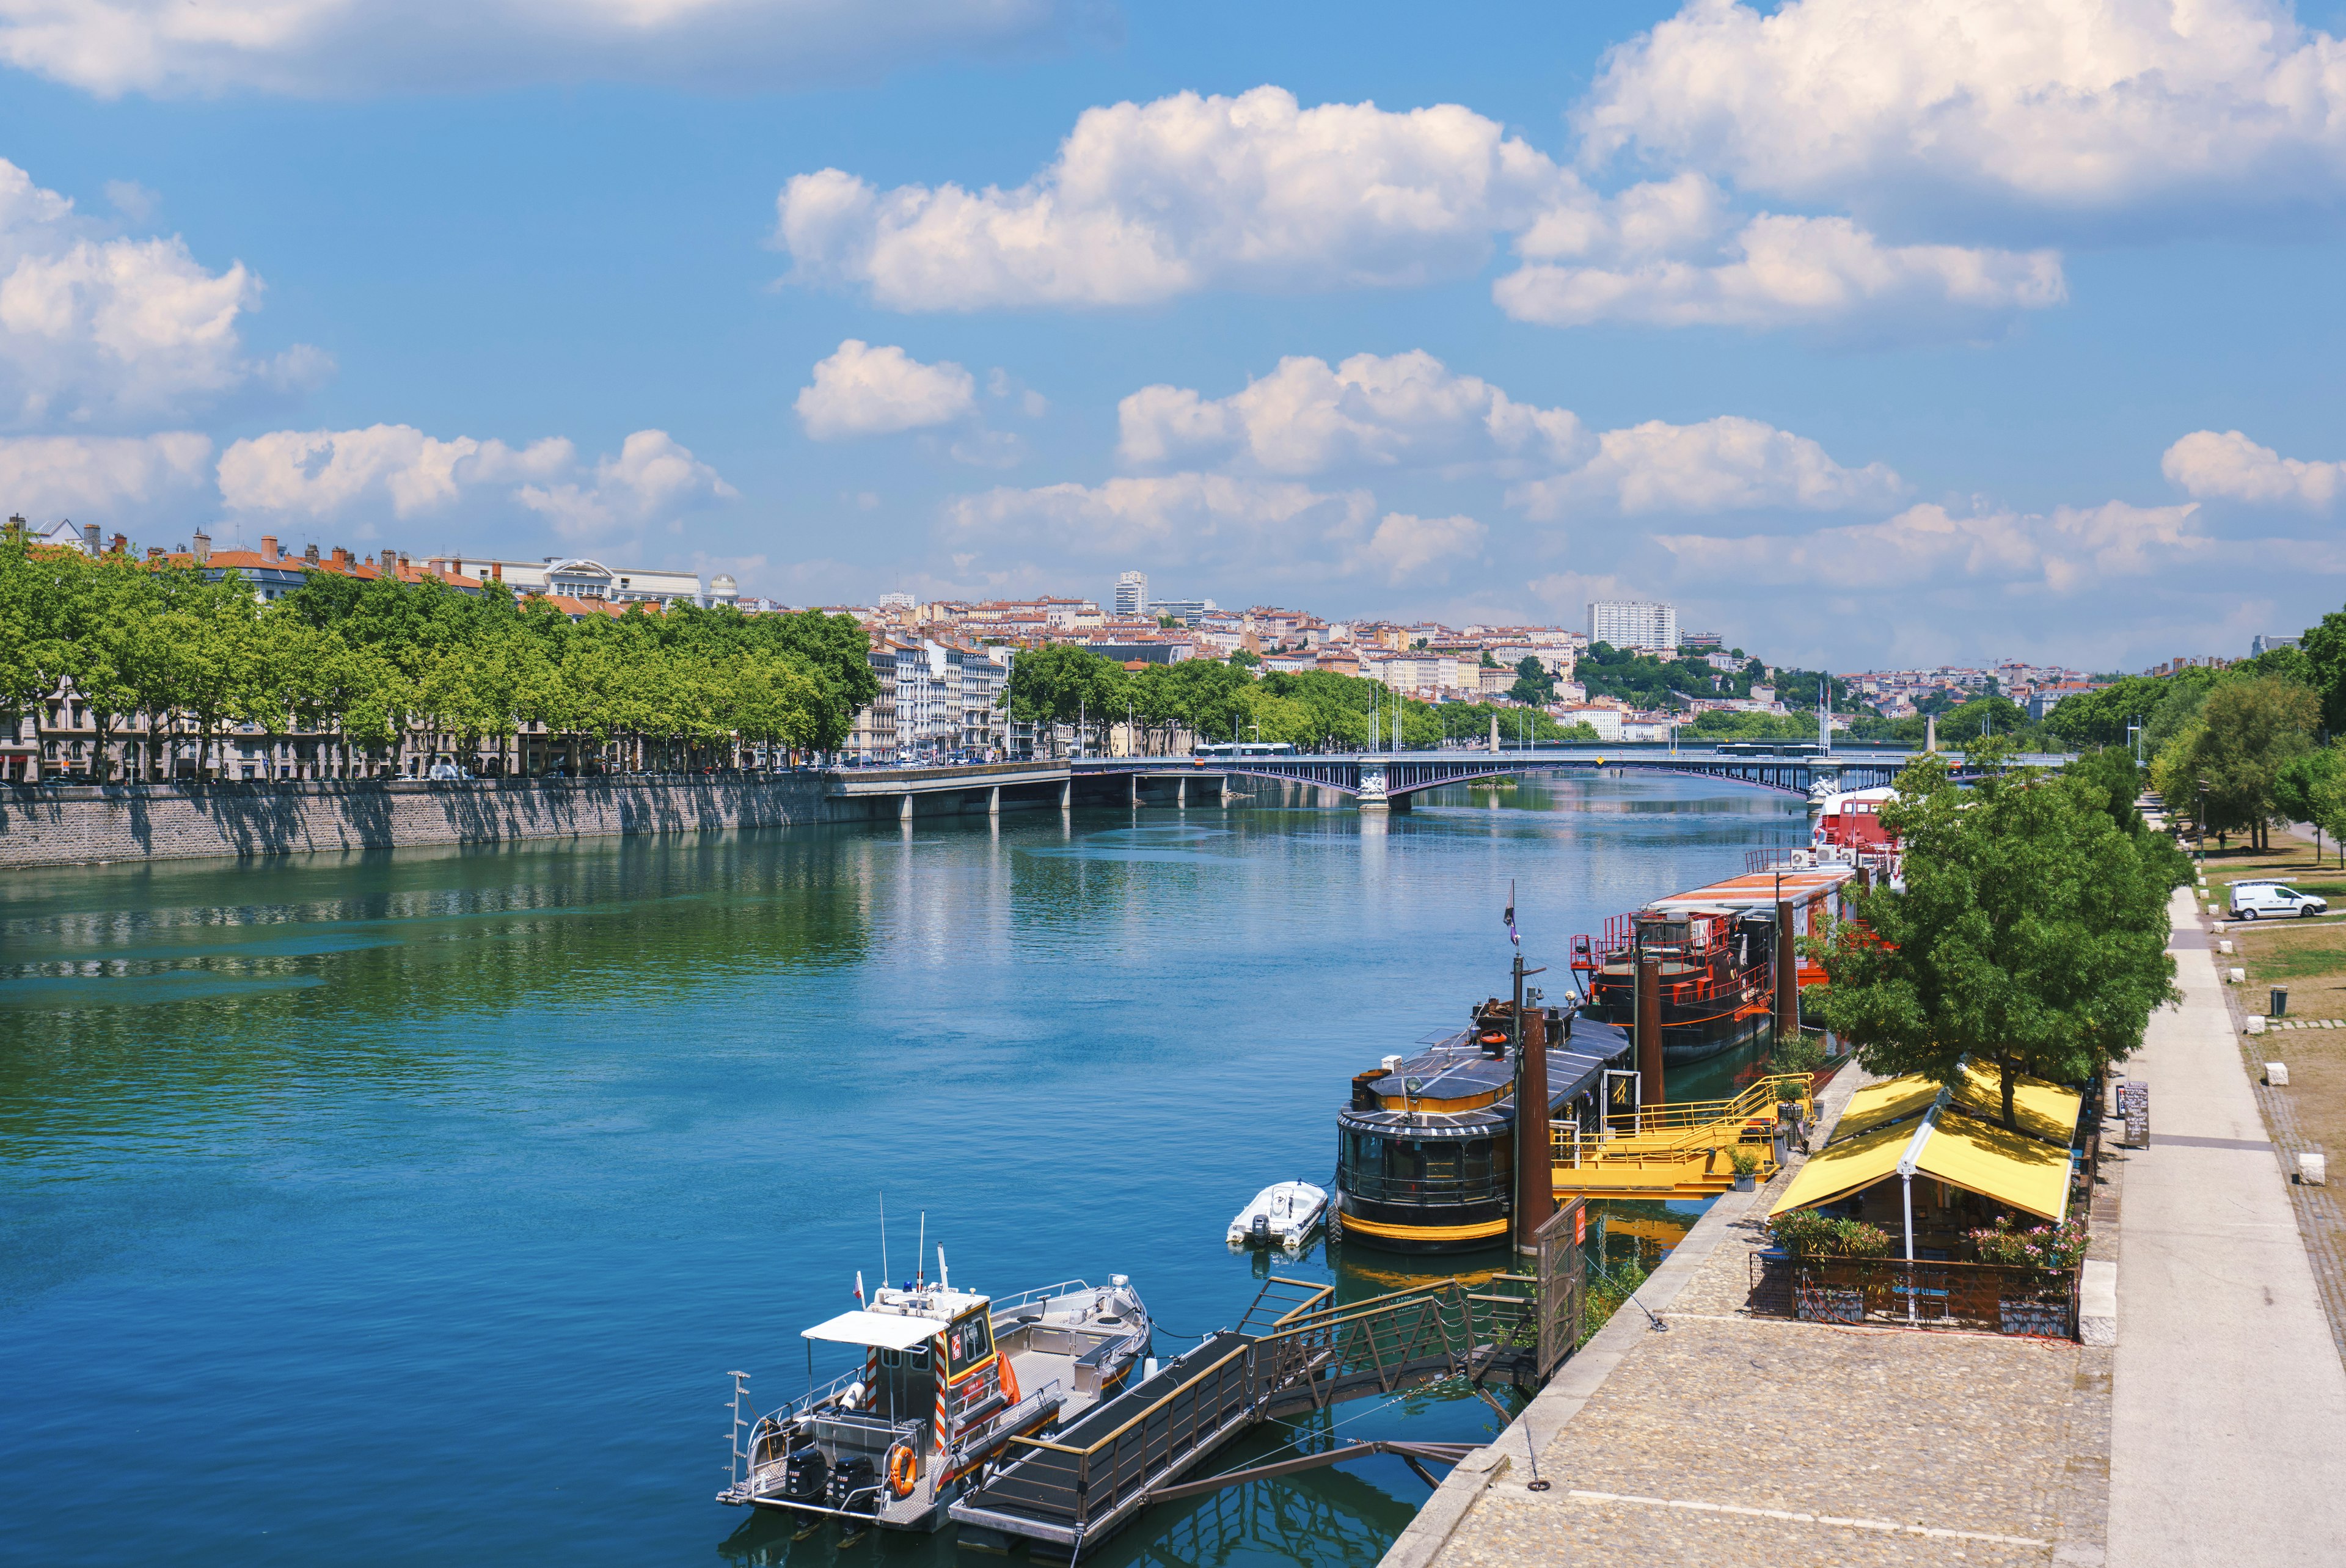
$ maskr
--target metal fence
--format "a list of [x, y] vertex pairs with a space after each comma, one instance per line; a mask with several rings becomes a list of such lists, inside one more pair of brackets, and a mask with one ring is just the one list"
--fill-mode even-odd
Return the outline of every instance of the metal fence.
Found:
[[2079, 1270], [1972, 1263], [1880, 1258], [1795, 1258], [1780, 1253], [1760, 1251], [1750, 1258], [1750, 1310], [1816, 1322], [1943, 1329], [2076, 1339]]

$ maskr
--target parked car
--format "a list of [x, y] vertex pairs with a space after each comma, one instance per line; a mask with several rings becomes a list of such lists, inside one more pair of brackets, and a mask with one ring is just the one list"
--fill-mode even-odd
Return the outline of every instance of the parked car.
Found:
[[2234, 884], [2231, 890], [2231, 918], [2251, 920], [2272, 916], [2314, 916], [2328, 912], [2327, 900], [2273, 881]]

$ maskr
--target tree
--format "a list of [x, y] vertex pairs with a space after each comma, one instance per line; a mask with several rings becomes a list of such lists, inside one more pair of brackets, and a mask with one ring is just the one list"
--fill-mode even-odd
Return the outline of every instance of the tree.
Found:
[[2106, 796], [2090, 781], [2028, 772], [1985, 779], [1969, 792], [1954, 787], [1942, 759], [1925, 757], [1905, 769], [1882, 820], [1903, 843], [1904, 886], [1856, 896], [1857, 921], [1838, 923], [1806, 944], [1829, 975], [1822, 1005], [1828, 1027], [1856, 1044], [1861, 1062], [1875, 1074], [1917, 1073], [1952, 1086], [1966, 1060], [1994, 1064], [2000, 1073], [2004, 1125], [2014, 1127], [2014, 1084], [2021, 1073], [2072, 1083], [2098, 1074], [2139, 1048], [2151, 1011], [2180, 997], [2173, 984], [2165, 885], [2099, 802]]
[[2246, 830], [2256, 848], [2267, 847], [2267, 826], [2279, 813], [2281, 774], [2290, 762], [2311, 748], [2310, 734], [2320, 718], [2320, 700], [2309, 688], [2271, 676], [2222, 682], [2208, 692], [2194, 721], [2162, 750], [2156, 773], [2163, 795], [2173, 800], [2202, 803], [2204, 829], [2222, 834]]
[[1535, 656], [1526, 656], [1515, 666], [1517, 677], [1508, 692], [1511, 700], [1531, 707], [1543, 707], [1555, 700], [1556, 677]]

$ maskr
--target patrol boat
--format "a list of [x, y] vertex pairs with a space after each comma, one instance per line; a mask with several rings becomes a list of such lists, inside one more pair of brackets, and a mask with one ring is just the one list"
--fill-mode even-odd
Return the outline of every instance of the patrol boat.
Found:
[[748, 1451], [735, 1450], [736, 1479], [718, 1502], [895, 1530], [933, 1532], [945, 1522], [944, 1507], [972, 1485], [1015, 1436], [1034, 1436], [1076, 1418], [1117, 1390], [1149, 1353], [1151, 1319], [1127, 1275], [1112, 1275], [1104, 1288], [1074, 1278], [1001, 1299], [951, 1288], [940, 1248], [940, 1279], [878, 1288], [868, 1304], [805, 1329], [811, 1386], [817, 1342], [861, 1348], [862, 1364], [750, 1424], [740, 1415], [743, 1379], [736, 1375], [736, 1429], [751, 1424]]

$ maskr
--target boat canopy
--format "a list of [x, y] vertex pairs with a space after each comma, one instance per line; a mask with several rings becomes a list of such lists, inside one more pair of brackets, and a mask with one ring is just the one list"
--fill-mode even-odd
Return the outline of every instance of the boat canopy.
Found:
[[858, 1310], [849, 1311], [802, 1331], [801, 1338], [885, 1349], [902, 1350], [923, 1343], [944, 1330], [944, 1325], [933, 1319]]

